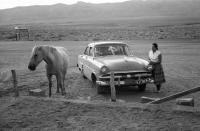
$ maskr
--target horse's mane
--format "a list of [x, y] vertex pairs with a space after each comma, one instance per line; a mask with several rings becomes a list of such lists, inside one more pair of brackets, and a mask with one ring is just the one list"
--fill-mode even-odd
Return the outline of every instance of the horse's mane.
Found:
[[44, 54], [49, 54], [50, 53], [55, 55], [59, 54], [63, 54], [61, 55], [66, 54], [67, 54], [68, 57], [68, 52], [66, 48], [58, 46], [44, 45], [37, 45], [39, 46], [34, 46], [32, 50], [32, 57], [34, 55], [36, 51], [41, 50], [44, 52], [46, 53]]
[[55, 46], [47, 46], [49, 47], [49, 51], [52, 53], [56, 51], [57, 49], [56, 50]]
[[36, 45], [35, 45], [32, 50], [31, 54], [33, 55], [37, 47]]
[[44, 50], [47, 46], [47, 48], [52, 54], [55, 50], [56, 52], [56, 47], [55, 46], [43, 45], [35, 45], [32, 50], [32, 54], [34, 54], [34, 52], [38, 50], [43, 49]]

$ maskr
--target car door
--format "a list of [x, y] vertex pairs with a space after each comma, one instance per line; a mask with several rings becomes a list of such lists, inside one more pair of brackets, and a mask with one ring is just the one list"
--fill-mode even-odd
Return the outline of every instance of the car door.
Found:
[[87, 65], [87, 58], [89, 51], [89, 49], [88, 45], [85, 49], [84, 53], [81, 55], [79, 55], [78, 60], [78, 64], [79, 68], [83, 74], [83, 75], [87, 77], [86, 75], [87, 67], [88, 63]]
[[84, 64], [86, 64], [82, 66], [84, 66], [84, 74], [85, 74], [87, 78], [91, 80], [91, 75], [93, 71], [93, 47], [88, 47], [87, 54], [85, 57], [86, 61]]

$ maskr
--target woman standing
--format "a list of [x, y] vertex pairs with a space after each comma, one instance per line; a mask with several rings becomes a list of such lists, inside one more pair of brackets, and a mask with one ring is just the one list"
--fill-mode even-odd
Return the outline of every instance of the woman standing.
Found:
[[157, 92], [159, 92], [161, 87], [161, 84], [165, 82], [165, 78], [162, 65], [161, 62], [162, 64], [162, 55], [160, 51], [159, 52], [157, 43], [153, 43], [152, 46], [152, 50], [149, 51], [149, 64], [152, 65], [152, 73], [154, 80], [154, 84], [155, 84], [157, 88]]

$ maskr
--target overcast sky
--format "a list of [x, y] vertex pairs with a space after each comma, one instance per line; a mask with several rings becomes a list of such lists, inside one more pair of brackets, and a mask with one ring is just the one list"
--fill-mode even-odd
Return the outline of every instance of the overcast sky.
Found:
[[18, 6], [23, 6], [38, 5], [50, 5], [58, 3], [71, 4], [73, 4], [77, 2], [78, 1], [82, 1], [92, 3], [102, 3], [113, 2], [111, 3], [115, 2], [119, 2], [128, 1], [126, 0], [0, 0], [0, 9], [12, 8]]

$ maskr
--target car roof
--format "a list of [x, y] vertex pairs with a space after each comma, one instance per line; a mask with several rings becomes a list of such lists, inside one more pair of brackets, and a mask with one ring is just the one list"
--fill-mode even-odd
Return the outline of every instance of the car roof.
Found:
[[120, 44], [127, 45], [127, 44], [121, 41], [99, 41], [97, 42], [93, 42], [87, 45], [91, 47], [98, 45], [102, 45], [111, 44]]

